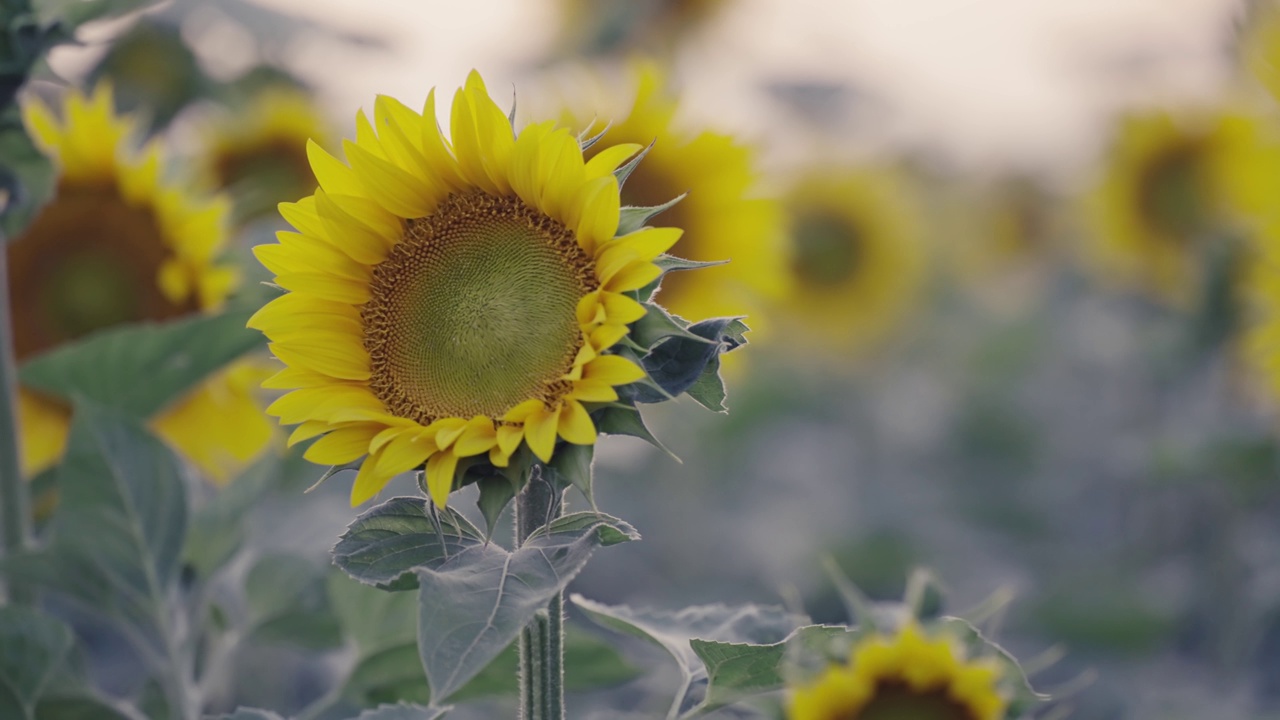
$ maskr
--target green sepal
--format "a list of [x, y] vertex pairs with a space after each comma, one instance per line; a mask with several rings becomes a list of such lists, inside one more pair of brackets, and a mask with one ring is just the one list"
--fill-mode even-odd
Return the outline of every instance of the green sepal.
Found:
[[687, 320], [671, 314], [663, 307], [654, 303], [646, 302], [642, 304], [646, 310], [646, 315], [630, 325], [630, 329], [626, 338], [631, 340], [643, 350], [647, 350], [668, 337], [680, 337], [688, 340], [710, 344], [714, 342], [692, 333], [687, 330], [690, 324]]
[[673, 207], [685, 198], [689, 194], [686, 192], [662, 204], [653, 206], [625, 206], [620, 209], [620, 219], [616, 235], [620, 236], [629, 234], [645, 227], [650, 219]]
[[663, 279], [670, 272], [675, 271], [699, 269], [727, 264], [728, 260], [718, 261], [695, 261], [664, 254], [654, 260], [654, 264], [660, 268], [661, 274], [647, 285], [633, 292], [633, 298], [641, 302], [648, 302], [660, 286]]
[[556, 449], [551, 461], [546, 467], [550, 472], [551, 479], [560, 487], [572, 486], [581, 492], [593, 508], [595, 507], [592, 485], [592, 466], [594, 454], [594, 446], [565, 443]]
[[496, 473], [480, 478], [477, 482], [479, 493], [477, 505], [485, 521], [485, 539], [490, 541], [495, 526], [502, 513], [517, 493], [517, 484], [501, 473]]
[[643, 159], [653, 147], [656, 142], [656, 137], [648, 146], [638, 152], [625, 163], [616, 169], [613, 173], [617, 181], [619, 189], [623, 187], [626, 181], [638, 166]]
[[585, 128], [578, 136], [578, 140], [580, 147], [584, 152], [597, 143], [607, 133], [612, 124], [606, 124], [604, 128], [593, 136], [586, 137], [586, 133], [590, 131], [595, 122], [594, 121]]
[[683, 336], [670, 336], [655, 345], [639, 362], [649, 378], [662, 392], [654, 392], [651, 386], [641, 383], [635, 383], [619, 388], [619, 395], [635, 403], [651, 403], [663, 401], [687, 392], [701, 381], [695, 400], [714, 409], [722, 405], [724, 390], [719, 378], [702, 380], [708, 367], [721, 353], [731, 351], [745, 343], [746, 327], [739, 318], [715, 318], [689, 325], [686, 332], [695, 338], [691, 340]]
[[614, 403], [601, 408], [594, 417], [597, 429], [600, 433], [632, 436], [643, 440], [662, 451], [677, 462], [681, 462], [680, 458], [658, 440], [646, 426], [638, 409], [630, 405], [619, 403]]

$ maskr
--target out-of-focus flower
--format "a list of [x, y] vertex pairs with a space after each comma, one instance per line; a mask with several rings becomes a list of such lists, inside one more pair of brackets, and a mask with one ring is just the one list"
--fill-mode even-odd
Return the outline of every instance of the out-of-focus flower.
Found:
[[659, 279], [662, 271], [653, 261], [681, 238], [679, 229], [645, 227], [620, 236], [620, 193], [615, 171], [642, 148], [633, 144], [614, 145], [585, 162], [579, 138], [549, 122], [531, 124], [516, 133], [507, 115], [491, 100], [479, 75], [473, 72], [453, 99], [449, 141], [439, 132], [433, 90], [421, 114], [386, 96], [377, 99], [373, 124], [362, 111], [357, 117], [357, 140], [344, 142], [347, 166], [312, 143], [307, 147], [320, 187], [314, 195], [280, 208], [299, 233], [279, 233], [280, 244], [256, 247], [256, 255], [288, 293], [267, 304], [249, 323], [271, 337], [273, 353], [288, 366], [266, 385], [291, 390], [268, 409], [285, 424], [299, 424], [290, 442], [321, 436], [304, 454], [314, 462], [337, 465], [361, 461], [350, 499], [354, 505], [369, 500], [395, 475], [426, 465], [426, 487], [435, 504], [444, 506], [460, 472], [477, 460], [506, 468], [524, 446], [543, 462], [550, 462], [559, 441], [593, 445], [598, 432], [585, 404], [617, 401], [615, 387], [643, 379], [645, 371], [616, 351], [646, 309], [629, 294]]
[[923, 287], [925, 260], [919, 210], [907, 183], [893, 170], [868, 170], [821, 173], [803, 179], [788, 196], [790, 254], [784, 269], [790, 274], [783, 310], [788, 326], [800, 328], [820, 343], [843, 352], [869, 350], [889, 335], [919, 299]]
[[[636, 85], [635, 101], [625, 115], [601, 118], [609, 122], [606, 136], [610, 141], [652, 146], [622, 188], [622, 202], [635, 206], [657, 206], [687, 192], [687, 196], [664, 214], [666, 221], [686, 231], [672, 253], [697, 262], [729, 262], [694, 273], [673, 273], [664, 279], [659, 297], [664, 307], [683, 317], [705, 317], [747, 314], [753, 343], [767, 341], [768, 330], [763, 311], [767, 299], [777, 297], [785, 281], [783, 248], [784, 218], [778, 201], [755, 194], [756, 166], [753, 150], [722, 133], [704, 130], [695, 134], [681, 129], [676, 125], [677, 101], [666, 86], [667, 80], [655, 64], [641, 62], [631, 66]], [[578, 117], [571, 122], [578, 126], [586, 125], [591, 119]], [[593, 148], [586, 151], [589, 158], [597, 151]]]
[[561, 0], [562, 39], [558, 46], [570, 48], [576, 53], [598, 54], [602, 53], [653, 52], [669, 52], [682, 40], [703, 26], [728, 4], [728, 0]]
[[1104, 276], [1117, 283], [1140, 288], [1179, 308], [1197, 302], [1212, 252], [1222, 249], [1226, 240], [1249, 230], [1252, 215], [1268, 201], [1264, 194], [1276, 181], [1263, 179], [1258, 153], [1269, 154], [1266, 129], [1252, 116], [1242, 112], [1224, 111], [1210, 114], [1179, 116], [1164, 112], [1128, 116], [1119, 125], [1104, 176], [1087, 199], [1094, 230], [1091, 259]]
[[315, 191], [316, 182], [307, 158], [306, 144], [313, 139], [325, 144], [329, 135], [327, 124], [311, 98], [300, 89], [274, 87], [262, 90], [243, 108], [232, 114], [228, 111], [209, 125], [207, 147], [203, 159], [203, 179], [210, 186], [228, 192], [237, 204], [237, 214], [242, 219], [251, 219], [274, 211], [279, 202], [290, 200]]
[[1001, 666], [993, 660], [968, 658], [959, 642], [944, 634], [929, 634], [910, 621], [895, 636], [873, 634], [861, 639], [853, 649], [847, 664], [831, 666], [812, 682], [792, 688], [788, 711], [789, 720], [886, 720], [890, 719], [933, 720], [997, 720], [1003, 717], [1007, 703], [1000, 691]]
[[1272, 0], [1260, 0], [1250, 4], [1249, 13], [1239, 39], [1240, 61], [1244, 68], [1275, 97], [1280, 98], [1280, 4]]
[[[17, 359], [21, 361], [103, 328], [131, 322], [164, 320], [219, 307], [238, 278], [234, 269], [217, 261], [225, 241], [226, 202], [199, 200], [160, 177], [160, 146], [154, 142], [135, 154], [125, 142], [135, 127], [131, 119], [114, 116], [111, 91], [103, 84], [90, 97], [68, 92], [61, 122], [39, 101], [25, 106], [25, 122], [38, 143], [60, 167], [55, 196], [9, 247], [9, 277]], [[267, 447], [272, 431], [245, 379], [254, 373], [250, 366], [238, 365], [216, 375], [153, 420], [152, 428], [217, 481], [225, 481]], [[70, 410], [53, 400], [22, 389], [20, 396], [24, 474], [33, 474], [55, 462], [64, 450]]]
[[980, 186], [977, 195], [966, 192], [968, 188], [960, 189], [957, 224], [949, 227], [946, 248], [962, 285], [987, 306], [1012, 309], [1028, 306], [1027, 300], [1044, 287], [1045, 274], [1059, 255], [1058, 239], [1061, 229], [1055, 199], [1034, 178], [1010, 177]]

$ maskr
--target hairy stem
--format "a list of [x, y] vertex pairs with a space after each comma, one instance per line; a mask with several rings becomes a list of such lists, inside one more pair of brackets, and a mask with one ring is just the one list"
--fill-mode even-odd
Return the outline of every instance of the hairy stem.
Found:
[[[0, 232], [0, 534], [5, 557], [22, 551], [28, 544], [30, 529], [30, 518], [28, 490], [20, 471], [17, 414], [17, 391], [16, 360], [12, 333], [5, 245], [5, 237]], [[11, 580], [7, 589], [9, 600], [17, 605], [32, 602], [31, 590], [15, 580]]]
[[[521, 720], [564, 720], [563, 625], [563, 594], [559, 593], [522, 631], [519, 639]], [[540, 465], [536, 464], [531, 467], [523, 487], [516, 499], [516, 546], [524, 543], [535, 530], [562, 514], [562, 493], [543, 473]]]

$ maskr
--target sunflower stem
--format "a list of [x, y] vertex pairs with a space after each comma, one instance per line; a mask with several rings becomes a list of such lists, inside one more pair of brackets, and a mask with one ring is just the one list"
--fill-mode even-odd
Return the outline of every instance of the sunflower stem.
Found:
[[[558, 593], [522, 631], [519, 639], [521, 715], [521, 720], [564, 720], [563, 625], [563, 593]], [[522, 545], [535, 530], [562, 515], [563, 493], [544, 473], [540, 463], [534, 463], [526, 474], [525, 483], [516, 499], [516, 545]]]
[[[4, 235], [0, 232], [0, 539], [5, 557], [22, 552], [29, 542], [30, 520], [28, 491], [20, 472], [17, 411], [17, 392], [16, 359], [12, 332], [6, 259], [7, 255]], [[8, 600], [14, 604], [29, 604], [33, 598], [31, 591], [18, 581], [10, 579], [7, 589]]]

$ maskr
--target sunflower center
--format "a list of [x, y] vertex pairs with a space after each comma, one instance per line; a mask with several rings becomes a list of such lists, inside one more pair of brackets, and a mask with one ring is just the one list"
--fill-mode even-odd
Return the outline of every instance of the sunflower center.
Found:
[[882, 681], [876, 685], [874, 697], [848, 720], [978, 720], [968, 707], [949, 698], [944, 688], [923, 692], [914, 690], [903, 682]]
[[832, 288], [842, 286], [856, 273], [860, 258], [860, 232], [845, 219], [833, 213], [822, 211], [801, 212], [795, 220], [792, 268], [796, 276], [806, 285], [821, 288]]
[[484, 415], [497, 418], [522, 401], [538, 398], [552, 404], [569, 386], [559, 378], [567, 372], [583, 342], [575, 311], [579, 299], [597, 287], [593, 262], [578, 245], [572, 231], [514, 198], [472, 194], [451, 196], [429, 217], [408, 221], [403, 239], [373, 271], [371, 298], [362, 311], [366, 348], [372, 359], [371, 389], [393, 414], [427, 424], [439, 418]]
[[1154, 230], [1166, 234], [1176, 240], [1188, 239], [1202, 230], [1209, 214], [1201, 174], [1202, 148], [1199, 143], [1186, 143], [1164, 152], [1151, 160], [1143, 170], [1138, 181], [1138, 206], [1141, 214]]
[[161, 293], [156, 280], [161, 265], [172, 254], [151, 210], [127, 205], [113, 185], [70, 187], [64, 185], [21, 235], [10, 245], [9, 275], [16, 351], [19, 360], [105, 327], [132, 321], [166, 319], [194, 311], [194, 304], [174, 304]]

